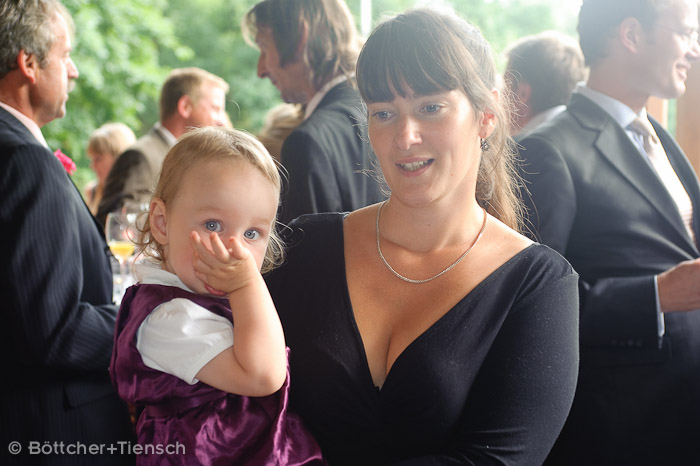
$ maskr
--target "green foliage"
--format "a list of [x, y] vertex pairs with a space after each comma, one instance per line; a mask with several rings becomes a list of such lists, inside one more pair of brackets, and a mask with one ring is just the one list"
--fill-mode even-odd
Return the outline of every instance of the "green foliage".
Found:
[[174, 32], [173, 24], [165, 18], [162, 12], [167, 5], [166, 0], [115, 0], [95, 2], [84, 0], [63, 0], [64, 4], [72, 14], [76, 33], [72, 57], [80, 73], [68, 102], [66, 116], [47, 125], [43, 131], [51, 148], [60, 148], [75, 160], [79, 168], [74, 178], [80, 187], [93, 176], [88, 167], [90, 162], [85, 154], [85, 145], [91, 132], [105, 122], [118, 121], [128, 124], [138, 135], [154, 123], [151, 103], [157, 102], [160, 85], [168, 70], [161, 65], [159, 56], [164, 49], [179, 55], [192, 54], [189, 49], [181, 45]]
[[[497, 65], [502, 69], [505, 65], [500, 54], [510, 43], [523, 36], [540, 32], [549, 29], [558, 29], [568, 33], [572, 33], [570, 18], [561, 15], [561, 8], [556, 8], [563, 3], [550, 0], [457, 0], [452, 1], [442, 0], [373, 0], [373, 20], [375, 24], [387, 16], [391, 16], [412, 7], [428, 7], [453, 11], [479, 28], [492, 47]], [[358, 8], [361, 0], [354, 0]], [[348, 5], [352, 8], [354, 3], [349, 0]]]
[[258, 1], [254, 0], [171, 0], [166, 15], [172, 22], [179, 40], [192, 48], [195, 52], [193, 58], [183, 61], [166, 49], [161, 55], [162, 63], [174, 68], [185, 66], [198, 66], [223, 78], [231, 85], [228, 96], [227, 111], [233, 123], [236, 127], [255, 132], [262, 126], [265, 111], [281, 101], [277, 90], [267, 80], [261, 81], [256, 75], [258, 51], [246, 43], [242, 36], [240, 24], [243, 16]]
[[[90, 133], [96, 128], [109, 121], [120, 121], [129, 125], [140, 136], [158, 119], [158, 98], [161, 84], [169, 71], [176, 67], [197, 66], [224, 78], [231, 87], [228, 97], [227, 110], [234, 126], [256, 133], [262, 125], [266, 111], [281, 101], [277, 89], [267, 80], [260, 80], [256, 75], [258, 51], [243, 41], [240, 24], [241, 18], [258, 0], [112, 0], [106, 1], [62, 0], [74, 18], [76, 34], [72, 56], [81, 74], [67, 104], [67, 117], [48, 124], [43, 131], [51, 147], [60, 148], [75, 160], [78, 166], [75, 182], [80, 186], [93, 177], [84, 148]], [[480, 28], [491, 44], [500, 69], [504, 66], [499, 54], [510, 42], [524, 35], [555, 28], [573, 34], [573, 22], [570, 9], [565, 8], [572, 0], [437, 0], [372, 0], [372, 20], [374, 25], [385, 16], [395, 14], [413, 6], [452, 7], [462, 16]], [[362, 0], [346, 0], [360, 29]]]

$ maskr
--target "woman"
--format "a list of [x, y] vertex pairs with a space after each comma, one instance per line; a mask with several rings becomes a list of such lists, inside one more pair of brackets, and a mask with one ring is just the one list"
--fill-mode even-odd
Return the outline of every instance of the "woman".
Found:
[[94, 216], [101, 200], [105, 181], [118, 156], [137, 141], [133, 131], [123, 123], [115, 123], [106, 123], [92, 133], [88, 141], [86, 152], [90, 160], [90, 166], [97, 178], [86, 185], [84, 190], [86, 202]]
[[296, 104], [281, 103], [270, 109], [266, 114], [264, 124], [257, 137], [262, 143], [275, 160], [280, 161], [281, 148], [285, 140], [291, 133], [303, 120], [304, 113], [302, 107]]
[[577, 275], [561, 256], [515, 232], [519, 219], [507, 133], [509, 125], [498, 96], [490, 47], [475, 28], [459, 18], [417, 9], [384, 22], [369, 37], [357, 63], [357, 81], [368, 108], [370, 141], [391, 194], [388, 201], [348, 214], [325, 214], [302, 217], [291, 224], [288, 264], [273, 273], [268, 280], [291, 350], [292, 408], [301, 414], [331, 465], [414, 464], [542, 464], [563, 425], [573, 399], [578, 367], [578, 323]]

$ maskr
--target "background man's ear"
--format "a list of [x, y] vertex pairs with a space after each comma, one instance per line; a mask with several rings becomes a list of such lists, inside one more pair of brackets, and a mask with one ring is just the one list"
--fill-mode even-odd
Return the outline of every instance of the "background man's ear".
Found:
[[177, 109], [179, 114], [184, 118], [189, 118], [192, 112], [193, 104], [192, 100], [189, 95], [183, 95], [178, 101]]
[[636, 52], [644, 36], [645, 32], [643, 27], [637, 18], [630, 17], [623, 20], [618, 29], [618, 37], [623, 47], [631, 52]]
[[17, 56], [17, 61], [18, 67], [21, 72], [32, 84], [36, 84], [36, 71], [39, 66], [38, 60], [34, 54], [27, 54], [24, 50], [20, 50]]
[[528, 104], [530, 99], [531, 99], [532, 89], [529, 83], [523, 82], [519, 83], [517, 89], [515, 90], [515, 94], [520, 101], [524, 104]]

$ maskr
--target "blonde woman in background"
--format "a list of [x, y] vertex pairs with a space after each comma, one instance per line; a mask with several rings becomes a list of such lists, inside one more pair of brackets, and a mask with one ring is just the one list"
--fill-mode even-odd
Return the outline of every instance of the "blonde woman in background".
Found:
[[302, 106], [295, 104], [281, 103], [271, 108], [266, 115], [263, 127], [257, 137], [263, 144], [276, 161], [280, 161], [281, 148], [286, 138], [303, 120], [304, 111]]
[[88, 183], [84, 189], [84, 196], [91, 213], [95, 215], [100, 202], [105, 181], [114, 163], [121, 153], [137, 141], [133, 131], [123, 123], [106, 123], [92, 133], [88, 141], [86, 152], [90, 160], [90, 167], [96, 175], [96, 179]]

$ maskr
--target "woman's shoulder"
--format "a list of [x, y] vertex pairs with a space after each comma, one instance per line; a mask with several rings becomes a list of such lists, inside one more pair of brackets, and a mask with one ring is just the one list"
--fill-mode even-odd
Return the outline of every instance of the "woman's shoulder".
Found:
[[554, 250], [543, 244], [534, 242], [523, 235], [509, 228], [500, 222], [496, 220], [495, 227], [491, 257], [501, 257], [502, 263], [501, 267], [522, 269], [527, 268], [532, 270], [561, 276], [575, 273], [567, 260]]
[[570, 263], [561, 255], [556, 251], [544, 244], [538, 243], [533, 243], [523, 251], [524, 256], [523, 260], [531, 262], [535, 266], [559, 275], [577, 275]]
[[544, 244], [533, 242], [526, 247], [514, 255], [500, 267], [500, 270], [508, 274], [513, 273], [520, 277], [522, 281], [540, 284], [552, 280], [556, 280], [563, 277], [572, 276], [578, 277], [578, 275], [568, 261], [557, 252]]
[[510, 289], [514, 294], [515, 300], [524, 303], [531, 303], [533, 299], [539, 302], [543, 300], [570, 301], [574, 306], [578, 301], [578, 286], [579, 278], [576, 272], [566, 259], [548, 246], [538, 243], [531, 243], [502, 266], [495, 282], [500, 289]]
[[573, 293], [577, 290], [578, 276], [568, 261], [557, 252], [546, 245], [535, 242], [518, 233], [499, 222], [494, 222], [491, 239], [490, 246], [486, 255], [494, 268], [485, 284], [488, 288], [509, 289], [518, 300], [526, 299], [530, 296], [539, 295], [549, 289], [569, 290]]

